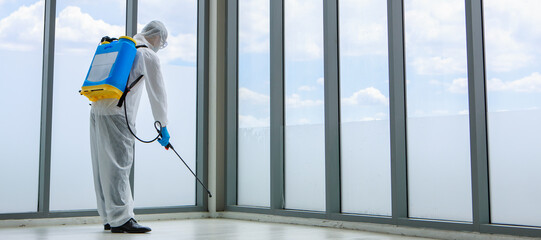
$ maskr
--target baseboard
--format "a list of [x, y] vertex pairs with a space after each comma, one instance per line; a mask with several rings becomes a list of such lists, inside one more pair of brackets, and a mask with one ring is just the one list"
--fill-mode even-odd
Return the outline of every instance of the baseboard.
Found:
[[340, 221], [321, 219], [280, 216], [254, 213], [232, 212], [219, 212], [215, 214], [217, 218], [244, 220], [272, 223], [294, 224], [311, 226], [328, 227], [364, 231], [416, 237], [456, 240], [532, 240], [537, 238], [524, 237], [516, 236], [470, 232], [452, 231], [427, 228], [420, 228], [400, 226], [385, 224]]
[[[102, 224], [101, 218], [97, 216], [93, 216], [91, 217], [76, 217], [54, 218], [47, 218], [25, 219], [4, 220], [0, 220], [0, 228], [28, 227], [48, 226], [69, 225], [92, 224]], [[150, 214], [140, 214], [136, 215], [136, 219], [143, 222], [146, 221], [177, 220], [184, 219], [196, 219], [209, 218], [210, 214], [207, 212], [183, 212], [181, 213]]]

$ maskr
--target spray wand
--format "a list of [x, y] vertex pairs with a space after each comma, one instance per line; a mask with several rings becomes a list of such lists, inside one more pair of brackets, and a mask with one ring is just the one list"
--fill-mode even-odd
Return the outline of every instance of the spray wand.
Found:
[[172, 144], [170, 143], [169, 142], [167, 146], [165, 146], [166, 151], [170, 149], [174, 151], [175, 153], [184, 164], [190, 171], [196, 179], [202, 186], [207, 192], [210, 198], [212, 195], [210, 191], [208, 189], [196, 175], [192, 170], [186, 163], [174, 148]]

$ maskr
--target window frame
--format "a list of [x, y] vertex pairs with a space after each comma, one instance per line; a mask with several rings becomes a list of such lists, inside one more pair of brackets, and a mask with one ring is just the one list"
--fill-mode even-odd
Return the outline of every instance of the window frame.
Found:
[[404, 7], [404, 0], [387, 0], [390, 113], [391, 143], [391, 170], [392, 216], [382, 216], [341, 213], [340, 198], [340, 173], [339, 64], [339, 50], [338, 0], [324, 0], [324, 51], [325, 103], [326, 212], [320, 212], [284, 209], [284, 31], [284, 0], [270, 1], [270, 77], [271, 81], [270, 100], [271, 137], [270, 141], [271, 157], [271, 207], [237, 206], [237, 126], [238, 36], [238, 0], [227, 0], [227, 87], [226, 178], [226, 211], [356, 222], [385, 224], [412, 227], [495, 234], [541, 237], [541, 227], [535, 227], [491, 224], [489, 199], [487, 135], [484, 37], [483, 20], [483, 0], [465, 0], [468, 82], [469, 128], [472, 190], [472, 222], [409, 218], [408, 213], [406, 114], [405, 78]]

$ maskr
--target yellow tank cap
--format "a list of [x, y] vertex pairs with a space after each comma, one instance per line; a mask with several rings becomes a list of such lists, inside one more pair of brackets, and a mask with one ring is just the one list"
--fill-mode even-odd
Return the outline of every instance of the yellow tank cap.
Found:
[[127, 39], [131, 41], [136, 45], [137, 45], [136, 41], [132, 38], [127, 36], [122, 36], [118, 38], [121, 39]]

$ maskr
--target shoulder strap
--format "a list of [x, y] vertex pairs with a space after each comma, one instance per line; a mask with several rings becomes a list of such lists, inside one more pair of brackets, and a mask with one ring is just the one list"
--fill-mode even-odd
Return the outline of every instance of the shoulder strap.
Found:
[[[117, 105], [118, 107], [122, 107], [123, 104], [125, 100], [127, 94], [141, 79], [144, 75], [141, 75], [128, 86], [127, 84], [126, 87], [122, 95], [121, 96]], [[148, 46], [144, 45], [138, 45], [137, 44], [136, 49], [141, 48], [148, 48]]]
[[136, 79], [128, 86], [127, 84], [126, 87], [118, 102], [117, 107], [122, 107], [123, 102], [124, 102], [128, 92], [139, 82], [144, 75], [141, 75]]

